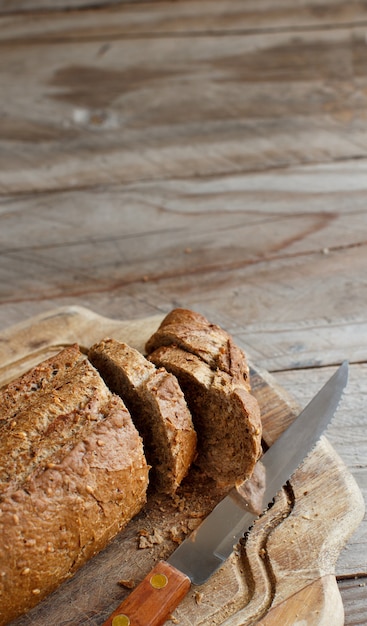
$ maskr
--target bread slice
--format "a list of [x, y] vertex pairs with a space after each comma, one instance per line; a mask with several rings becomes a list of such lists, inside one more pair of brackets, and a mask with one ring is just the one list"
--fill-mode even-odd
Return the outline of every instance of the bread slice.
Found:
[[75, 345], [52, 357], [0, 391], [0, 438], [0, 625], [4, 625], [22, 613], [29, 610], [108, 543], [142, 507], [146, 500], [148, 470], [141, 439], [122, 400], [110, 392], [97, 372]]
[[262, 428], [259, 408], [256, 400], [250, 393], [249, 367], [244, 352], [234, 342], [230, 334], [220, 327], [209, 322], [203, 315], [186, 309], [178, 308], [170, 312], [164, 319], [157, 330], [146, 343], [146, 350], [149, 360], [173, 373], [178, 379], [191, 412], [198, 437], [198, 462], [201, 468], [219, 483], [232, 483], [244, 480], [252, 474], [255, 464], [261, 453], [261, 438]]
[[188, 408], [181, 389], [176, 378], [164, 369], [157, 370], [141, 353], [124, 343], [111, 339], [106, 339], [90, 348], [89, 358], [104, 378], [109, 388], [122, 397], [131, 414], [135, 424], [143, 438], [146, 455], [153, 472], [151, 482], [161, 491], [172, 494], [176, 491], [189, 469], [196, 454], [196, 435]]
[[236, 384], [250, 388], [249, 369], [245, 354], [234, 342], [229, 333], [220, 327], [209, 322], [202, 314], [186, 309], [178, 308], [171, 311], [164, 319], [159, 327], [146, 344], [146, 350], [148, 354], [162, 346], [174, 345], [197, 356], [214, 370], [218, 369], [228, 374]]
[[228, 485], [243, 481], [251, 475], [261, 452], [261, 424], [259, 407], [257, 401], [248, 391], [245, 386], [236, 386], [228, 373], [213, 369], [198, 357], [175, 346], [163, 346], [150, 353], [149, 358], [157, 367], [163, 367], [175, 375], [179, 381], [191, 413], [198, 438], [198, 454], [197, 463], [203, 471], [221, 485]]

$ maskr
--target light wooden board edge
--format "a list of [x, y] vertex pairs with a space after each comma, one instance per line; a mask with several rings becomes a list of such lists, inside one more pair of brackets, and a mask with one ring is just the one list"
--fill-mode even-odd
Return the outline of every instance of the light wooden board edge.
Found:
[[[33, 317], [23, 322], [5, 329], [0, 335], [0, 387], [32, 367], [37, 363], [72, 343], [78, 343], [82, 349], [89, 347], [94, 343], [106, 337], [111, 336], [118, 340], [127, 342], [133, 347], [143, 352], [145, 342], [163, 319], [164, 315], [135, 320], [118, 321], [98, 315], [86, 308], [78, 306], [60, 307]], [[32, 332], [32, 339], [29, 338], [30, 328]]]
[[302, 589], [284, 602], [269, 611], [265, 618], [261, 619], [261, 626], [289, 626], [313, 624], [320, 626], [343, 626], [344, 622], [344, 610], [334, 575], [326, 575], [321, 577]]

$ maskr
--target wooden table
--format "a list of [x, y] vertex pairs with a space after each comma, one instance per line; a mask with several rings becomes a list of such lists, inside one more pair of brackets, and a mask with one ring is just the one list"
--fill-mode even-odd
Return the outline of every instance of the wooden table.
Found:
[[[350, 360], [350, 384], [327, 436], [356, 479], [363, 493], [367, 496], [367, 436], [366, 432], [367, 356], [367, 87], [366, 2], [330, 0], [296, 3], [291, 0], [184, 0], [152, 2], [99, 2], [94, 9], [88, 0], [0, 0], [0, 329], [59, 306], [78, 304], [115, 319], [138, 318], [165, 312], [178, 305], [194, 309], [227, 328], [246, 349], [256, 366], [267, 369], [303, 406], [343, 359]], [[347, 626], [367, 624], [367, 521], [363, 521], [336, 563]]]

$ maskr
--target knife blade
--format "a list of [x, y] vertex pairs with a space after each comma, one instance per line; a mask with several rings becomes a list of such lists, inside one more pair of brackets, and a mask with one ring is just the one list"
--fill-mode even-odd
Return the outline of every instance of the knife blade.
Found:
[[[258, 515], [241, 495], [241, 486], [232, 489], [229, 493], [213, 510], [192, 534], [188, 536], [166, 561], [160, 561], [128, 597], [114, 611], [102, 626], [162, 626], [188, 592], [192, 584], [197, 585], [203, 584], [224, 562], [230, 555], [239, 539], [251, 528]], [[348, 380], [348, 364], [345, 360], [334, 374], [292, 423], [265, 453], [260, 460], [265, 478], [265, 486], [262, 496], [262, 511], [265, 511], [276, 495], [312, 450], [335, 413]]]

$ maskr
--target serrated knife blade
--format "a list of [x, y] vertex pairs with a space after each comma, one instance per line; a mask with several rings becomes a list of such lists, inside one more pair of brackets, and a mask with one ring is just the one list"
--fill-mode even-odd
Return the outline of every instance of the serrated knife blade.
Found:
[[[191, 535], [187, 537], [168, 559], [158, 563], [138, 586], [104, 623], [103, 626], [161, 626], [187, 593], [191, 585], [203, 584], [223, 563], [230, 555], [239, 539], [249, 530], [258, 516], [241, 496], [241, 486], [233, 489], [214, 509]], [[336, 411], [348, 379], [348, 364], [345, 360], [335, 373], [299, 415], [260, 459], [265, 479], [261, 510], [265, 511], [278, 492], [313, 449]]]

